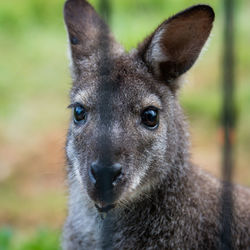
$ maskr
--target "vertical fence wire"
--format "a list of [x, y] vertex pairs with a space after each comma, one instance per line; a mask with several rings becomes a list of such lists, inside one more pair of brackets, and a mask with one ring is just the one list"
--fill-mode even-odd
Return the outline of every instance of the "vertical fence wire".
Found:
[[110, 24], [111, 20], [111, 12], [112, 10], [110, 0], [100, 0], [99, 3], [99, 9], [102, 15], [102, 16], [105, 20], [107, 24]]
[[233, 249], [234, 242], [232, 237], [233, 213], [233, 194], [232, 177], [234, 164], [233, 157], [234, 145], [233, 145], [235, 122], [235, 114], [234, 91], [235, 78], [234, 71], [234, 17], [233, 13], [234, 9], [234, 0], [224, 0], [224, 41], [223, 46], [224, 50], [223, 61], [223, 104], [222, 111], [223, 141], [223, 157], [222, 174], [223, 182], [221, 198], [221, 206], [222, 204], [220, 219], [221, 217], [221, 236], [220, 249]]
[[[112, 71], [113, 66], [112, 61], [110, 58], [110, 52], [111, 46], [110, 41], [108, 36], [107, 38], [108, 31], [104, 26], [102, 31], [100, 29], [99, 38], [99, 42], [101, 50], [101, 54], [98, 65], [99, 71], [99, 76], [100, 86], [98, 91], [100, 96], [98, 107], [101, 115], [101, 123], [105, 125], [101, 127], [102, 135], [98, 141], [98, 148], [101, 153], [100, 157], [103, 164], [107, 166], [111, 164], [112, 152], [112, 144], [109, 137], [106, 132], [108, 128], [113, 117], [112, 116], [111, 97], [117, 87], [116, 83], [110, 80], [110, 76]], [[103, 225], [101, 229], [101, 250], [113, 250], [113, 238], [112, 217], [112, 213], [103, 213]], [[102, 16], [108, 25], [110, 24], [111, 16], [111, 5], [109, 0], [99, 0], [99, 9]], [[106, 181], [105, 175], [103, 176], [104, 188], [102, 189], [106, 190], [109, 188], [109, 184]], [[102, 195], [105, 199], [110, 201], [112, 198], [110, 194], [104, 193]]]

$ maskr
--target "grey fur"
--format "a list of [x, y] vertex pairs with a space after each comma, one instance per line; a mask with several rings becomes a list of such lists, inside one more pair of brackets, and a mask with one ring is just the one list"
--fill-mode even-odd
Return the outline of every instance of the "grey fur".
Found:
[[[112, 242], [112, 249], [217, 249], [220, 243], [221, 183], [213, 177], [192, 165], [189, 160], [189, 137], [185, 119], [178, 101], [179, 77], [190, 68], [198, 56], [211, 30], [214, 14], [210, 7], [203, 5], [193, 7], [167, 20], [135, 50], [127, 54], [113, 38], [108, 29], [88, 3], [83, 0], [67, 0], [65, 7], [65, 21], [70, 37], [75, 37], [71, 46], [73, 65], [73, 86], [71, 92], [71, 103], [80, 102], [88, 109], [88, 119], [85, 125], [77, 126], [72, 122], [69, 128], [66, 149], [68, 164], [69, 206], [68, 216], [64, 228], [62, 245], [64, 250], [97, 249], [110, 249], [104, 237]], [[116, 207], [110, 211], [104, 220], [97, 210], [94, 204], [105, 205], [95, 195], [95, 191], [89, 180], [88, 169], [92, 162], [98, 159], [101, 153], [98, 144], [104, 133], [109, 142], [111, 162], [119, 162], [123, 167], [123, 178], [114, 191], [117, 195], [114, 201]], [[234, 249], [250, 249], [250, 190], [239, 186], [234, 186], [234, 209], [232, 229]], [[189, 21], [191, 26], [197, 25], [198, 34], [194, 34], [193, 44], [188, 40], [189, 34], [176, 34], [172, 41], [185, 38], [187, 45], [175, 52], [175, 47], [165, 47], [169, 41], [168, 29], [182, 28], [179, 23]], [[140, 112], [147, 106], [157, 106], [160, 110], [160, 126], [155, 130], [151, 131], [142, 126], [140, 119]], [[108, 61], [112, 66], [100, 76], [100, 63], [103, 59], [102, 44], [98, 43], [99, 36], [98, 30], [105, 30], [103, 39], [107, 41], [110, 49]], [[108, 103], [100, 103], [107, 89], [99, 86], [105, 82], [111, 82], [111, 88], [108, 92]], [[102, 105], [107, 105], [112, 113], [107, 122], [101, 118]], [[197, 17], [202, 25], [197, 24]], [[157, 57], [162, 52], [163, 56]]]

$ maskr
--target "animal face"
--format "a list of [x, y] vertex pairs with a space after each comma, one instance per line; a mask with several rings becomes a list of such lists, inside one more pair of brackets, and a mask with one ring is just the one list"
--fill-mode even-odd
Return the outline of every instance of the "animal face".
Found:
[[69, 130], [66, 151], [69, 164], [69, 173], [74, 177], [72, 181], [77, 181], [96, 205], [100, 211], [105, 211], [116, 205], [140, 196], [145, 189], [157, 184], [164, 177], [168, 176], [177, 166], [181, 165], [188, 153], [187, 138], [182, 113], [178, 103], [177, 96], [179, 85], [179, 77], [193, 65], [209, 35], [214, 17], [211, 7], [204, 5], [195, 6], [165, 21], [135, 50], [129, 53], [125, 53], [122, 47], [115, 41], [106, 25], [88, 3], [83, 0], [68, 0], [65, 5], [64, 15], [71, 45], [73, 87], [71, 91], [71, 99], [72, 119]]

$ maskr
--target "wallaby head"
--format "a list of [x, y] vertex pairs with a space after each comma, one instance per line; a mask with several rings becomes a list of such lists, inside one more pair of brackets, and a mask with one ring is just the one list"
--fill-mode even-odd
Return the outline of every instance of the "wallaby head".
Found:
[[107, 26], [98, 15], [89, 3], [83, 0], [68, 0], [65, 5], [64, 14], [69, 37], [72, 60], [72, 70], [73, 86], [71, 92], [72, 121], [69, 129], [66, 149], [69, 167], [70, 182], [77, 182], [81, 189], [100, 210], [109, 209], [116, 205], [122, 206], [125, 202], [140, 197], [144, 190], [181, 172], [185, 165], [188, 155], [188, 143], [184, 120], [177, 99], [177, 94], [179, 87], [179, 77], [184, 73], [189, 70], [196, 60], [210, 33], [214, 17], [214, 13], [210, 6], [204, 5], [194, 6], [166, 20], [147, 38], [134, 50], [128, 53], [116, 42]]

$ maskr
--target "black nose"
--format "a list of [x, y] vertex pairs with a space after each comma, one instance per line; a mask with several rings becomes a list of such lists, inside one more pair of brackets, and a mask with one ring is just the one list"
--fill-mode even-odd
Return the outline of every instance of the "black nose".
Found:
[[91, 164], [89, 171], [89, 175], [91, 182], [97, 186], [98, 186], [105, 189], [111, 188], [116, 185], [117, 182], [122, 173], [122, 168], [120, 164], [118, 163], [114, 164], [110, 166], [104, 166], [103, 164], [96, 162], [95, 162]]

